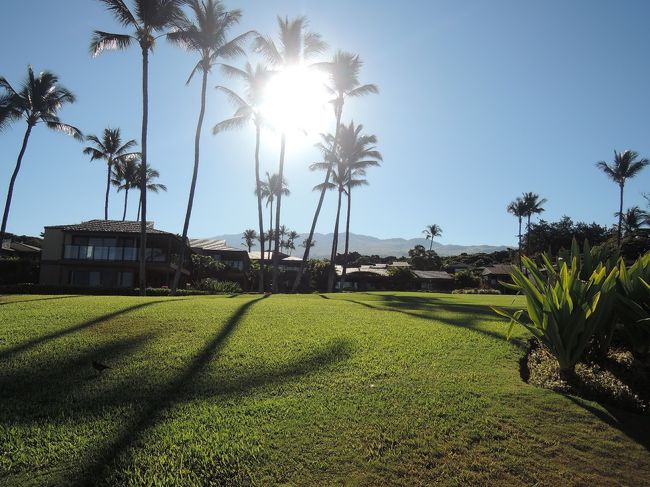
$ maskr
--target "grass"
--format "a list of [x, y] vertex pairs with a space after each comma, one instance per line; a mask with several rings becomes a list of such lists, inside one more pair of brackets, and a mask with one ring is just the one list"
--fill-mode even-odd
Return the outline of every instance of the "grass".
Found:
[[[520, 380], [518, 362], [523, 354], [523, 334], [510, 344], [503, 339], [505, 326], [486, 306], [513, 306], [513, 297], [400, 293], [363, 293], [330, 295], [155, 298], [75, 296], [0, 296], [0, 485], [92, 485], [650, 485], [650, 419], [525, 384]], [[91, 368], [94, 359], [114, 367], [100, 374]]]

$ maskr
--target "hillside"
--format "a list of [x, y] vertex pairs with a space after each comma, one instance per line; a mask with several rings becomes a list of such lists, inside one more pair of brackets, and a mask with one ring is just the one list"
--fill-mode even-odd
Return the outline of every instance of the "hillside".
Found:
[[[423, 238], [416, 238], [408, 239], [400, 238], [382, 239], [375, 237], [350, 233], [350, 251], [356, 251], [364, 255], [394, 256], [398, 257], [408, 255], [408, 250], [419, 244], [429, 248], [430, 242]], [[458, 255], [462, 253], [490, 253], [495, 251], [506, 250], [507, 246], [479, 245], [471, 245], [467, 246], [451, 244], [444, 245], [434, 241], [433, 248], [440, 256], [447, 256]], [[333, 233], [326, 234], [316, 233], [314, 238], [316, 245], [309, 254], [313, 257], [318, 258], [329, 257], [329, 250], [332, 244]], [[228, 245], [237, 248], [242, 247], [241, 234], [227, 234], [216, 236], [211, 238], [226, 240]], [[293, 255], [302, 256], [302, 248], [298, 246]], [[342, 242], [344, 242], [344, 234], [339, 234], [340, 249], [342, 253]], [[309, 232], [303, 232], [299, 240], [300, 244], [306, 237]]]

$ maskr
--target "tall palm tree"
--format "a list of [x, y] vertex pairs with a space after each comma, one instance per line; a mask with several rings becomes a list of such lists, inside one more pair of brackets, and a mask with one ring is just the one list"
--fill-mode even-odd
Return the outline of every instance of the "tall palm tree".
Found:
[[[643, 210], [638, 206], [637, 206], [626, 209], [622, 216], [622, 226], [626, 236], [636, 233], [642, 226], [647, 225], [650, 215], [649, 213]], [[615, 216], [621, 217], [618, 212]]]
[[431, 239], [430, 246], [430, 251], [432, 250], [433, 240], [434, 238], [442, 235], [442, 229], [439, 225], [435, 224], [430, 224], [432, 225], [427, 225], [425, 229], [423, 232], [425, 235], [427, 240]]
[[273, 233], [267, 233], [267, 235], [271, 235], [273, 239], [277, 238], [276, 233], [274, 230], [273, 221], [273, 204], [276, 199], [282, 195], [286, 196], [290, 195], [290, 191], [288, 188], [286, 179], [280, 180], [279, 174], [270, 174], [266, 171], [266, 180], [261, 182], [259, 187], [260, 189], [258, 193], [259, 197], [266, 199], [266, 206], [270, 209], [269, 231]]
[[235, 113], [232, 117], [217, 124], [213, 129], [213, 134], [242, 127], [252, 122], [255, 128], [255, 172], [259, 233], [261, 251], [258, 278], [258, 292], [264, 292], [264, 263], [265, 235], [263, 223], [262, 196], [260, 189], [260, 168], [259, 155], [261, 128], [263, 123], [260, 108], [263, 99], [264, 91], [268, 81], [270, 73], [266, 66], [258, 64], [254, 69], [251, 64], [247, 63], [243, 70], [227, 65], [222, 65], [222, 70], [225, 74], [239, 79], [244, 82], [246, 89], [245, 97], [240, 96], [232, 90], [224, 86], [217, 86], [217, 89], [225, 93], [236, 109]]
[[506, 208], [509, 213], [518, 218], [518, 252], [520, 263], [521, 261], [521, 251], [522, 229], [522, 221], [523, 217], [527, 215], [527, 207], [525, 201], [521, 197], [517, 197], [514, 201], [510, 202]]
[[600, 161], [595, 165], [601, 170], [611, 179], [619, 185], [620, 192], [618, 218], [617, 241], [620, 246], [622, 227], [624, 196], [624, 187], [627, 180], [633, 178], [644, 168], [649, 164], [648, 159], [639, 159], [639, 153], [629, 150], [620, 153], [614, 150], [614, 161], [611, 165], [604, 161]]
[[[314, 56], [323, 52], [327, 47], [320, 34], [306, 30], [308, 23], [306, 17], [298, 17], [291, 20], [287, 17], [283, 18], [278, 17], [279, 37], [279, 46], [270, 38], [259, 35], [255, 40], [255, 49], [264, 56], [273, 68], [280, 70], [302, 65]], [[274, 244], [275, 252], [273, 259], [272, 286], [273, 293], [278, 291], [279, 263], [279, 235], [276, 231]], [[283, 179], [286, 142], [286, 133], [282, 131], [278, 173], [281, 181]], [[278, 194], [277, 198], [276, 221], [275, 227], [280, 228], [282, 194]]]
[[24, 119], [27, 125], [22, 144], [13, 173], [10, 180], [0, 231], [0, 243], [4, 238], [15, 184], [32, 130], [37, 124], [42, 123], [48, 128], [59, 131], [72, 136], [78, 140], [83, 140], [83, 136], [80, 130], [61, 121], [58, 116], [58, 112], [66, 103], [74, 103], [75, 97], [70, 91], [63, 87], [58, 85], [58, 78], [55, 74], [45, 71], [35, 76], [32, 67], [28, 66], [27, 78], [22, 84], [19, 90], [14, 89], [4, 77], [0, 77], [0, 130], [19, 119]]
[[525, 192], [522, 196], [526, 209], [527, 224], [526, 225], [526, 249], [528, 254], [530, 250], [530, 232], [531, 218], [533, 214], [542, 214], [545, 210], [542, 206], [547, 202], [547, 198], [540, 198], [538, 194], [531, 192]]
[[[347, 98], [363, 96], [370, 94], [375, 94], [380, 92], [375, 84], [361, 84], [359, 80], [359, 74], [363, 64], [359, 56], [339, 50], [329, 63], [323, 63], [319, 66], [325, 69], [329, 76], [329, 84], [328, 88], [333, 97], [334, 116], [336, 121], [334, 138], [332, 148], [335, 153], [338, 145], [338, 132], [340, 127], [344, 104]], [[292, 292], [296, 292], [304, 274], [312, 245], [308, 245], [313, 238], [331, 174], [329, 169], [326, 174], [312, 222], [307, 240], [308, 244], [305, 249], [299, 271], [296, 276], [292, 288]]]
[[[217, 60], [224, 58], [231, 58], [245, 54], [241, 45], [252, 32], [248, 32], [238, 36], [231, 40], [227, 40], [227, 33], [232, 26], [238, 23], [241, 17], [241, 10], [227, 11], [220, 0], [186, 0], [193, 16], [192, 20], [185, 18], [177, 22], [175, 31], [166, 36], [169, 40], [199, 55], [199, 60], [191, 72], [186, 84], [190, 82], [194, 74], [198, 71], [202, 73], [202, 82], [200, 96], [200, 108], [195, 137], [194, 152], [194, 165], [186, 213], [181, 240], [186, 241], [191, 215], [200, 159], [200, 140], [206, 104], [206, 95], [208, 76]], [[177, 268], [174, 277], [170, 294], [175, 295], [180, 280], [182, 265], [185, 258], [185, 246], [182, 245], [179, 258], [180, 264]]]
[[96, 135], [90, 135], [86, 137], [87, 141], [92, 142], [94, 146], [88, 146], [84, 148], [83, 153], [91, 156], [91, 161], [98, 160], [102, 160], [106, 161], [107, 167], [107, 177], [104, 206], [105, 220], [108, 220], [109, 192], [110, 192], [111, 180], [114, 165], [119, 164], [128, 159], [135, 159], [139, 154], [128, 151], [137, 144], [135, 140], [130, 140], [123, 144], [119, 127], [118, 129], [105, 128], [101, 141]]
[[[344, 163], [345, 173], [343, 192], [347, 197], [347, 208], [345, 238], [344, 258], [340, 288], [344, 287], [347, 271], [347, 265], [349, 249], [350, 221], [351, 213], [351, 194], [353, 188], [368, 185], [365, 171], [368, 167], [380, 165], [379, 161], [383, 160], [381, 153], [376, 150], [377, 137], [373, 135], [362, 135], [363, 125], [355, 126], [353, 121], [347, 126], [343, 125], [340, 129], [339, 142], [340, 158]], [[330, 275], [335, 278], [335, 268], [332, 266]], [[335, 236], [338, 244], [338, 232]], [[333, 254], [336, 258], [336, 249]]]
[[140, 190], [140, 194], [137, 217], [136, 220], [140, 220], [141, 212], [144, 208], [143, 201], [144, 200], [142, 188], [145, 187], [147, 192], [151, 192], [157, 194], [161, 191], [167, 191], [167, 188], [164, 184], [153, 182], [160, 177], [160, 172], [149, 166], [147, 169], [145, 182], [143, 183], [141, 179], [142, 175], [141, 164], [139, 164], [138, 169], [136, 173], [135, 184], [134, 186]]
[[256, 230], [252, 229], [246, 229], [242, 234], [242, 238], [245, 242], [241, 245], [245, 245], [248, 249], [249, 254], [250, 253], [255, 241], [258, 240], [259, 236]]
[[142, 216], [141, 223], [139, 265], [139, 286], [141, 295], [146, 295], [146, 233], [147, 229], [146, 220], [146, 188], [148, 156], [147, 136], [148, 128], [148, 73], [149, 53], [153, 51], [157, 39], [166, 34], [165, 31], [184, 18], [181, 6], [187, 0], [132, 0], [133, 9], [129, 9], [124, 0], [100, 0], [121, 26], [132, 28], [132, 34], [109, 33], [102, 31], [94, 31], [91, 41], [90, 50], [92, 55], [96, 56], [108, 49], [128, 49], [135, 41], [140, 46], [142, 58], [142, 119], [141, 142], [141, 195]]
[[123, 191], [125, 193], [123, 214], [122, 221], [125, 221], [128, 204], [128, 194], [130, 189], [138, 188], [138, 177], [140, 168], [139, 157], [125, 159], [114, 166], [112, 175], [111, 184], [116, 187], [118, 192]]

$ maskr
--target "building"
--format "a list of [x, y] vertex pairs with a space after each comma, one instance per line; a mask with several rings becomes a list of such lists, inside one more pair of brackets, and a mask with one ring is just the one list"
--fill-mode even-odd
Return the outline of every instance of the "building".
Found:
[[37, 247], [12, 240], [13, 239], [5, 239], [2, 243], [0, 254], [1, 257], [14, 257], [19, 259], [28, 261], [33, 264], [38, 264], [41, 256], [41, 249]]
[[247, 271], [250, 266], [250, 260], [248, 252], [244, 249], [228, 247], [225, 240], [205, 239], [190, 239], [190, 246], [193, 252], [202, 255], [207, 255], [222, 263], [232, 270], [243, 272]]
[[449, 291], [454, 288], [454, 278], [448, 273], [444, 271], [433, 271], [411, 270], [412, 274], [413, 274], [420, 290], [426, 290]]
[[511, 274], [514, 265], [508, 264], [498, 264], [492, 266], [486, 267], [483, 271], [481, 275], [483, 282], [490, 287], [496, 289], [502, 289], [500, 282], [512, 283]]
[[[43, 285], [64, 285], [90, 287], [136, 287], [139, 281], [139, 263], [140, 221], [91, 220], [77, 224], [45, 227], [39, 282]], [[170, 287], [177, 267], [178, 256], [183, 243], [180, 236], [153, 228], [153, 223], [147, 223], [146, 275], [148, 287]], [[182, 270], [182, 283], [190, 276], [186, 265]]]

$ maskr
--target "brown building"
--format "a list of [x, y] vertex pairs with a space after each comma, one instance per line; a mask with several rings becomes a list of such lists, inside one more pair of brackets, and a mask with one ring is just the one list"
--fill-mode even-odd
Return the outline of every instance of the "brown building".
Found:
[[[45, 227], [39, 282], [44, 285], [65, 285], [89, 287], [133, 287], [139, 284], [139, 267], [140, 221], [91, 220], [77, 224]], [[152, 223], [147, 223], [146, 273], [148, 287], [171, 287], [182, 242], [178, 235], [155, 229]], [[182, 281], [186, 281], [190, 271], [184, 268], [182, 272]]]

